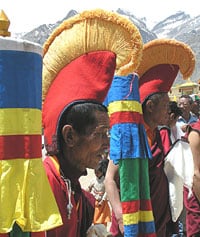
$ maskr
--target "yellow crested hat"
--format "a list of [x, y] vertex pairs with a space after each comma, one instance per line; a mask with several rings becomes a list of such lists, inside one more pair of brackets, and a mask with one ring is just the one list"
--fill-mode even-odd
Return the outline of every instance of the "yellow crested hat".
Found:
[[96, 9], [83, 12], [66, 20], [57, 27], [44, 44], [43, 67], [43, 86], [42, 90], [43, 108], [43, 123], [45, 140], [45, 144], [47, 148], [55, 150], [56, 132], [57, 124], [62, 113], [68, 106], [78, 101], [95, 101], [101, 103], [104, 101], [113, 78], [114, 74], [123, 75], [127, 74], [136, 69], [141, 61], [143, 44], [141, 36], [136, 26], [126, 18], [116, 13], [107, 11], [100, 9]]
[[139, 76], [139, 86], [141, 101], [143, 103], [145, 99], [150, 95], [154, 93], [161, 92], [168, 92], [177, 76], [179, 70], [182, 75], [183, 79], [190, 77], [194, 70], [195, 66], [195, 57], [194, 53], [190, 47], [186, 44], [182, 42], [178, 41], [174, 39], [156, 39], [144, 44], [142, 60], [137, 70], [136, 70]]

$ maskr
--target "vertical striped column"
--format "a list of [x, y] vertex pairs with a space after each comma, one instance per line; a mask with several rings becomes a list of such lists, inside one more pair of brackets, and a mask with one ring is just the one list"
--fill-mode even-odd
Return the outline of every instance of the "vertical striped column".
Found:
[[7, 233], [11, 231], [16, 222], [22, 231], [42, 231], [61, 224], [60, 215], [45, 173], [42, 162], [42, 152], [41, 148], [42, 144], [41, 138], [42, 132], [41, 118], [42, 78], [42, 47], [36, 44], [26, 41], [0, 37], [0, 233]]
[[7, 38], [1, 38], [0, 41], [0, 125], [0, 160], [21, 159], [27, 158], [28, 159], [32, 159], [41, 157], [41, 82], [42, 64], [41, 47], [26, 42], [14, 41]]
[[120, 195], [122, 207], [124, 230], [124, 237], [136, 237], [140, 236], [151, 237], [155, 237], [155, 228], [150, 197], [148, 166], [148, 158], [151, 158], [151, 152], [148, 144], [143, 122], [143, 116], [138, 87], [138, 78], [137, 74], [131, 74], [127, 76], [115, 76], [113, 81], [105, 103], [107, 105], [110, 118], [111, 133], [110, 146], [110, 159], [112, 159], [115, 164], [119, 164], [120, 186]]

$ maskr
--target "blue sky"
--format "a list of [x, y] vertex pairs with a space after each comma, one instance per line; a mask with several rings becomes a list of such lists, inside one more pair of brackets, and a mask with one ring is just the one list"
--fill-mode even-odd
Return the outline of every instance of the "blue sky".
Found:
[[141, 18], [146, 17], [147, 21], [149, 24], [157, 22], [178, 11], [183, 11], [193, 16], [200, 15], [199, 8], [196, 6], [198, 1], [194, 0], [187, 1], [189, 0], [150, 0], [152, 1], [144, 0], [131, 1], [129, 0], [123, 0], [120, 2], [112, 0], [69, 0], [71, 1], [63, 0], [42, 0], [38, 1], [28, 0], [0, 0], [0, 9], [3, 9], [6, 14], [10, 20], [11, 24], [9, 30], [12, 32], [23, 32], [29, 31], [42, 24], [46, 24], [53, 23], [65, 17], [69, 10], [73, 9], [79, 11], [97, 8], [102, 8], [106, 10], [115, 10], [121, 8], [128, 11], [132, 13], [137, 17]]

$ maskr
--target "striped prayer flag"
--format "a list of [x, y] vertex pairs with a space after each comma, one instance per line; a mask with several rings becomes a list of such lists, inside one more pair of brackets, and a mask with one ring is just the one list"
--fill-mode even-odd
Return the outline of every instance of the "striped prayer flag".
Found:
[[0, 37], [0, 121], [1, 125], [0, 130], [0, 236], [6, 236], [8, 232], [10, 236], [32, 236], [30, 232], [41, 233], [37, 236], [45, 236], [40, 232], [48, 229], [61, 225], [62, 223], [58, 208], [49, 184], [42, 162], [42, 124], [41, 120], [42, 94], [42, 47], [36, 44], [26, 41], [9, 38]]
[[137, 74], [130, 74], [127, 76], [115, 76], [107, 97], [104, 103], [108, 108], [110, 119], [111, 132], [110, 145], [110, 159], [113, 160], [114, 164], [119, 164], [120, 186], [120, 195], [122, 207], [124, 230], [124, 237], [155, 237], [155, 227], [150, 196], [148, 165], [148, 160], [152, 157], [145, 130], [143, 120], [143, 116], [138, 87], [138, 78]]

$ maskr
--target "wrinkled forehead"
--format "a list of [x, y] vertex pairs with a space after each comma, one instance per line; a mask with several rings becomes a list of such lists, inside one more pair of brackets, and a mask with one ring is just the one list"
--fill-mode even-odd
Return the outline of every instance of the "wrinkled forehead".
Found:
[[95, 114], [97, 125], [95, 126], [100, 127], [109, 127], [109, 116], [107, 112], [101, 111], [96, 111]]

